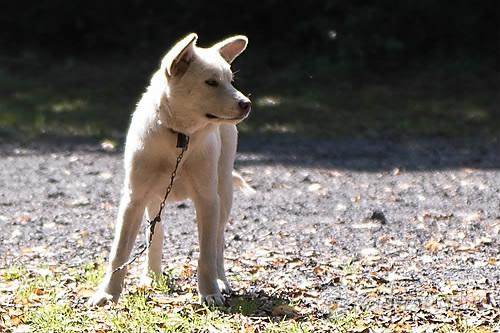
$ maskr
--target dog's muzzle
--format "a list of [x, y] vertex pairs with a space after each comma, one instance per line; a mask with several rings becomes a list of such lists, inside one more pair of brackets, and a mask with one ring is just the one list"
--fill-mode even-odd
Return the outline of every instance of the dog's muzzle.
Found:
[[207, 113], [205, 116], [209, 119], [217, 121], [240, 121], [246, 118], [250, 112], [252, 103], [251, 102], [248, 98], [244, 98], [246, 99], [241, 99], [238, 103], [239, 111], [239, 115], [233, 118], [227, 118], [216, 116], [217, 115]]
[[241, 118], [246, 118], [250, 112], [252, 103], [248, 98], [244, 98], [246, 99], [241, 99], [238, 103], [241, 115]]
[[251, 101], [247, 99], [245, 100], [240, 100], [238, 104], [242, 113], [248, 114], [250, 112], [252, 103], [251, 102]]

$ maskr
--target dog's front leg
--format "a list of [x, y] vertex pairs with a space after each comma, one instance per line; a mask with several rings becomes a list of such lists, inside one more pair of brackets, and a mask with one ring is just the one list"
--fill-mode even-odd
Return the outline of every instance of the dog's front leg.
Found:
[[215, 192], [210, 198], [198, 198], [194, 200], [196, 209], [200, 254], [198, 264], [198, 287], [200, 302], [211, 305], [215, 304], [222, 305], [225, 301], [219, 289], [217, 281], [217, 238], [220, 213], [219, 197]]
[[110, 254], [109, 262], [107, 272], [96, 293], [92, 296], [89, 302], [92, 305], [97, 305], [101, 306], [112, 300], [112, 301], [117, 302], [123, 287], [123, 283], [126, 273], [126, 267], [113, 273], [113, 270], [127, 262], [134, 245], [140, 226], [145, 207], [142, 201], [132, 201], [127, 192], [121, 199], [118, 215], [114, 241]]
[[[162, 257], [162, 250], [164, 237], [163, 224], [161, 221], [156, 223], [151, 244], [148, 249], [146, 261], [142, 278], [142, 285], [150, 286], [153, 280], [159, 278], [162, 273], [161, 265]], [[156, 217], [158, 213], [161, 201], [160, 197], [147, 204], [147, 217], [149, 221], [153, 221]], [[151, 231], [148, 227], [146, 238], [148, 242], [151, 236]]]

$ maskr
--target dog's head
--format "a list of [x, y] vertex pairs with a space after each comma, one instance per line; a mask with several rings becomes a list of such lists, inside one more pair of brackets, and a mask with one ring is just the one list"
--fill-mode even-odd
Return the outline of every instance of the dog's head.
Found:
[[232, 85], [233, 75], [230, 66], [234, 59], [245, 50], [248, 42], [246, 36], [237, 36], [229, 38], [208, 48], [196, 47], [197, 35], [192, 33], [179, 42], [167, 53], [162, 62], [160, 73], [166, 77], [166, 92], [168, 107], [172, 117], [184, 127], [188, 127], [192, 130], [203, 126], [208, 123], [222, 123], [237, 124], [248, 116], [251, 108], [251, 101]]

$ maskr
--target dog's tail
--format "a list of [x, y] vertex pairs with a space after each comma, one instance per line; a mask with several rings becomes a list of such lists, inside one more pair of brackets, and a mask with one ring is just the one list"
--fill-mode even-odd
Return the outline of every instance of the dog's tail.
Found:
[[255, 189], [254, 189], [249, 185], [246, 182], [237, 172], [233, 171], [232, 174], [232, 180], [233, 186], [239, 187], [244, 194], [248, 196], [250, 196], [256, 193]]

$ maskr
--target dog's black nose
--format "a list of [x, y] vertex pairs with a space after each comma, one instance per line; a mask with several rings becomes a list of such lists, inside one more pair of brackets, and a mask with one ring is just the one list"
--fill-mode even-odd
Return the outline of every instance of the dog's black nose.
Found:
[[244, 112], [247, 113], [249, 112], [251, 108], [251, 104], [252, 104], [250, 100], [246, 99], [247, 100], [240, 100], [238, 104], [239, 104], [240, 109]]

